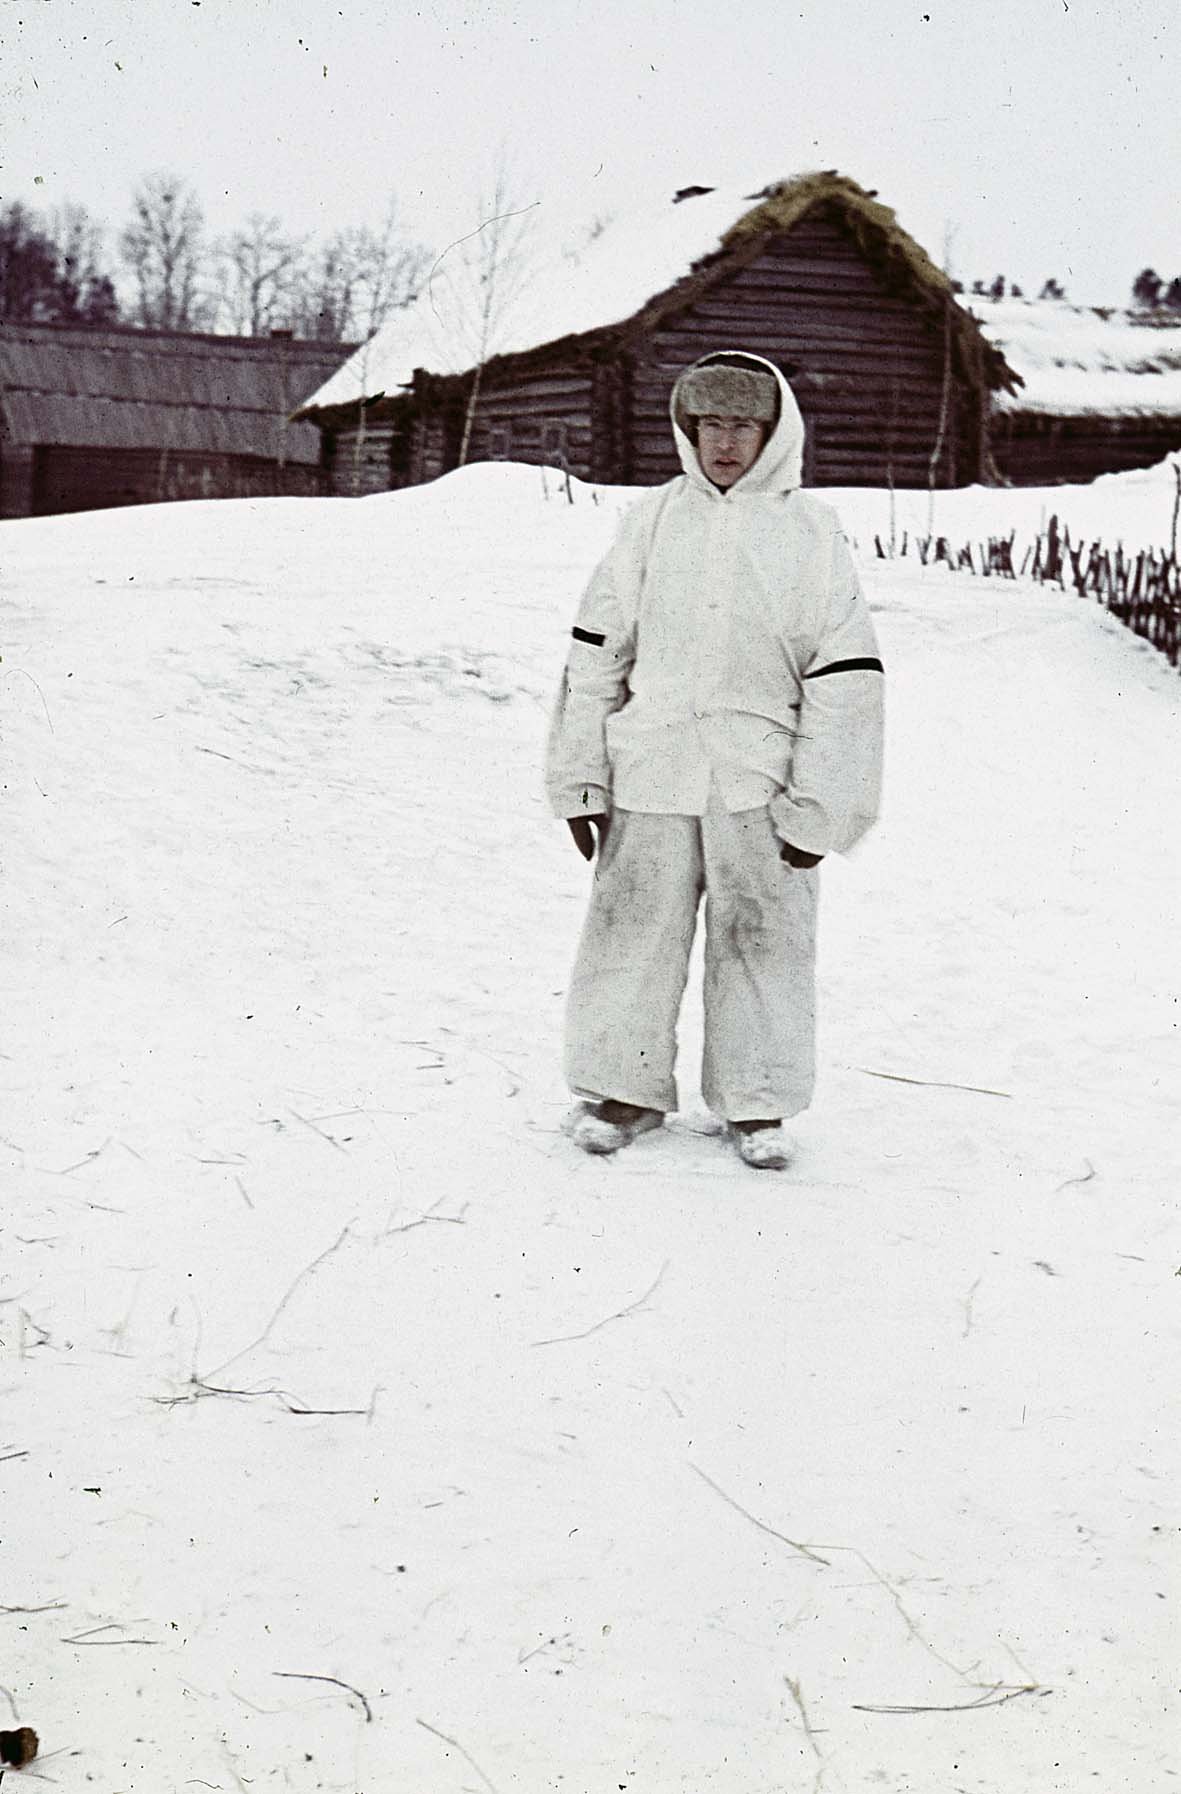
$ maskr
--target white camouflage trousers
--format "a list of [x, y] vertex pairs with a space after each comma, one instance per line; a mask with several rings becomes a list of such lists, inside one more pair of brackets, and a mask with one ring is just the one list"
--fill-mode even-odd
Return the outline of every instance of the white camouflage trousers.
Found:
[[611, 1098], [666, 1112], [679, 1107], [675, 1080], [676, 1032], [702, 894], [705, 898], [703, 1098], [712, 1111], [727, 1120], [787, 1118], [809, 1106], [815, 1077], [815, 950], [818, 879], [816, 870], [795, 870], [779, 859], [780, 844], [765, 807], [729, 814], [713, 806], [704, 817], [616, 811], [595, 869], [593, 891], [567, 998], [565, 1071], [573, 1093], [592, 1100]]

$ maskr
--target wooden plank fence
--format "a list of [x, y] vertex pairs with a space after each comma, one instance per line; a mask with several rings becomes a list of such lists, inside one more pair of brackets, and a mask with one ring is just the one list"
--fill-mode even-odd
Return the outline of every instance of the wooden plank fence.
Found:
[[1181, 664], [1181, 564], [1175, 551], [1147, 549], [1131, 555], [1120, 543], [1110, 550], [1100, 542], [1073, 541], [1067, 528], [1054, 516], [1016, 563], [1016, 532], [956, 548], [944, 536], [902, 536], [900, 547], [873, 537], [878, 558], [891, 559], [914, 550], [923, 565], [945, 564], [952, 572], [964, 571], [982, 577], [1025, 578], [1071, 588], [1081, 596], [1093, 598], [1166, 656], [1174, 667]]

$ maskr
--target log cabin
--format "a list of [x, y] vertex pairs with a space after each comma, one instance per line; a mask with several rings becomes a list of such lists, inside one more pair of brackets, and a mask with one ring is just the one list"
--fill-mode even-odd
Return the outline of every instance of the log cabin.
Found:
[[776, 361], [793, 385], [808, 427], [804, 482], [811, 485], [952, 486], [1000, 478], [989, 436], [995, 392], [1016, 392], [1020, 380], [957, 298], [951, 282], [877, 198], [848, 178], [831, 171], [779, 182], [746, 197], [703, 187], [683, 188], [660, 212], [601, 227], [581, 248], [562, 247], [530, 268], [526, 298], [502, 347], [476, 367], [458, 365], [440, 294], [431, 290], [393, 319], [294, 415], [320, 426], [332, 491], [360, 493], [422, 483], [468, 460], [512, 460], [556, 466], [598, 483], [659, 484], [679, 471], [668, 422], [668, 395], [677, 373], [702, 353], [745, 347]]
[[1062, 301], [1009, 299], [972, 298], [986, 336], [1021, 376], [1021, 387], [994, 394], [991, 439], [996, 465], [1006, 481], [1017, 486], [1088, 482], [1101, 475], [1153, 466], [1181, 447], [1181, 317], [1164, 307], [1138, 312], [1076, 306]]

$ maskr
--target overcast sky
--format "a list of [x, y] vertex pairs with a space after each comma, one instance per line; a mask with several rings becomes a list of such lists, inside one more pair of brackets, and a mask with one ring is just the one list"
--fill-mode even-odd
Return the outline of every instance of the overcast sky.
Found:
[[966, 282], [1002, 272], [1034, 292], [1052, 274], [1081, 302], [1124, 303], [1134, 274], [1149, 263], [1168, 278], [1181, 272], [1180, 133], [1181, 7], [1176, 0], [751, 0], [650, 0], [640, 7], [612, 0], [171, 0], [0, 0], [0, 198], [45, 208], [76, 199], [113, 227], [125, 218], [138, 176], [164, 168], [192, 182], [216, 233], [257, 212], [278, 214], [293, 232], [322, 234], [339, 225], [379, 221], [392, 191], [412, 232], [437, 249], [474, 223], [475, 204], [503, 143], [516, 167], [521, 197], [580, 214], [614, 212], [688, 184], [764, 183], [813, 168], [837, 168], [878, 193], [931, 254]]

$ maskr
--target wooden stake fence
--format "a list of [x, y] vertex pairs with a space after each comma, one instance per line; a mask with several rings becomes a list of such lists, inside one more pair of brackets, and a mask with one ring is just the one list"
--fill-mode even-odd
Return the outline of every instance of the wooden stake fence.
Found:
[[[1181, 565], [1175, 552], [1148, 549], [1131, 556], [1119, 543], [1112, 551], [1099, 542], [1073, 542], [1068, 531], [1054, 515], [1046, 528], [1025, 551], [1018, 568], [1014, 563], [1016, 532], [954, 549], [945, 536], [914, 537], [913, 547], [923, 566], [944, 563], [952, 571], [966, 571], [981, 577], [1024, 578], [1071, 588], [1081, 596], [1095, 598], [1131, 629], [1167, 656], [1172, 666], [1181, 663]], [[879, 536], [873, 538], [880, 559], [894, 558]], [[905, 557], [912, 543], [905, 532], [897, 552]]]

